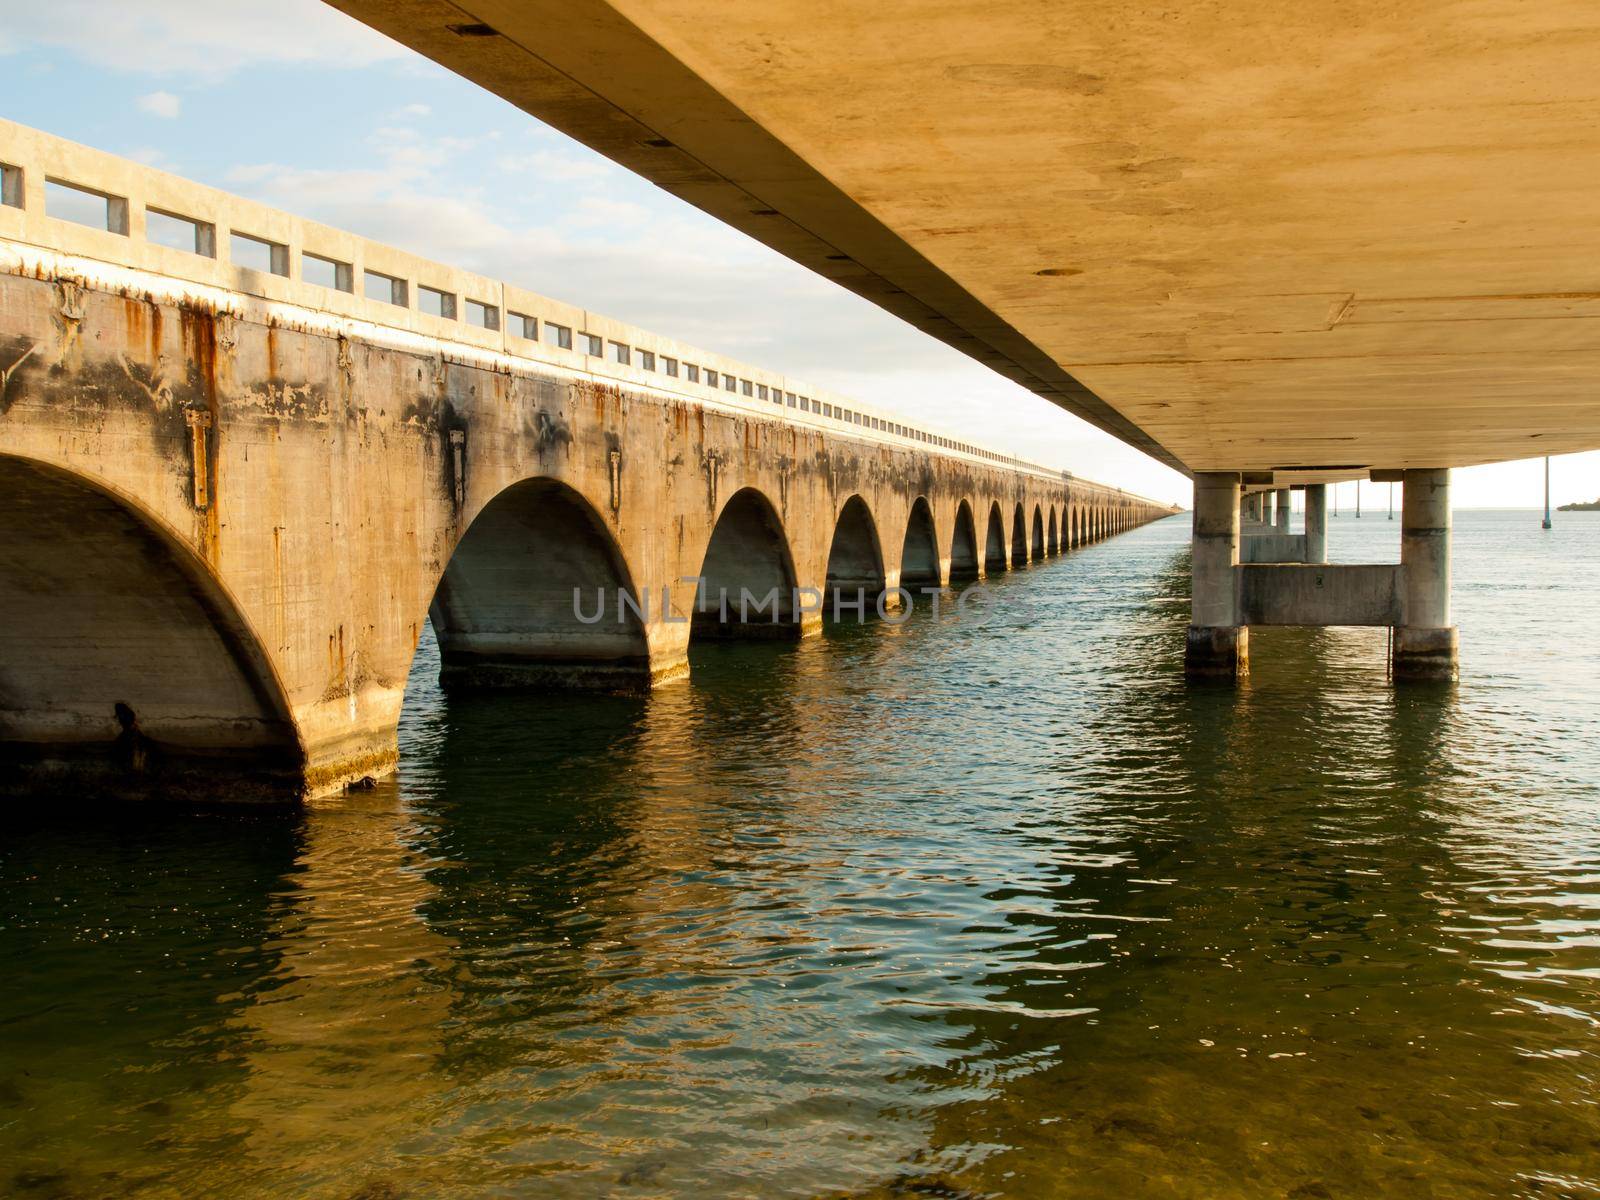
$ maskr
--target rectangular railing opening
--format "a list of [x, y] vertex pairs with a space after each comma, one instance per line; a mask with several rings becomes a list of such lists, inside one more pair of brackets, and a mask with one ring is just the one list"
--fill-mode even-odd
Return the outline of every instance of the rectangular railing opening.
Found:
[[24, 207], [23, 181], [23, 170], [16, 166], [0, 163], [0, 205], [18, 208]]
[[455, 294], [424, 285], [418, 284], [418, 311], [445, 320], [455, 320], [457, 315], [457, 303]]
[[289, 276], [289, 249], [286, 245], [236, 231], [231, 231], [229, 243], [229, 256], [233, 265], [260, 272], [285, 277]]
[[[504, 331], [526, 343], [512, 353], [536, 356], [538, 344], [565, 351], [580, 350], [591, 358], [705, 386], [712, 392], [751, 398], [894, 438], [901, 438], [949, 453], [971, 455], [993, 463], [1032, 466], [1023, 461], [891, 420], [836, 406], [739, 375], [682, 360], [468, 297], [468, 288], [492, 295], [499, 284], [464, 282], [460, 293], [418, 283], [419, 275], [452, 280], [449, 269], [386, 250], [363, 251], [360, 241], [319, 236], [314, 226], [303, 233], [341, 247], [352, 257], [350, 263], [300, 248], [301, 227], [281, 214], [259, 213], [252, 219], [279, 232], [283, 242], [222, 227], [229, 240], [225, 248], [218, 245], [219, 224], [146, 204], [81, 183], [51, 176], [42, 172], [42, 216], [128, 237], [137, 231], [148, 243], [215, 260], [226, 250], [228, 264], [265, 275], [269, 274], [355, 295], [358, 269], [361, 298], [494, 332]], [[39, 205], [23, 167], [0, 162], [0, 207]], [[157, 269], [209, 283], [212, 267], [183, 267], [176, 258], [165, 258]], [[232, 286], [270, 296], [295, 296], [244, 276]], [[363, 268], [367, 254], [405, 273], [401, 276]], [[375, 321], [410, 324], [372, 312]], [[205, 210], [207, 201], [197, 198], [196, 206]], [[606, 373], [599, 361], [592, 369]], [[175, 196], [169, 189], [157, 194]]]
[[80, 185], [47, 177], [45, 188], [45, 212], [51, 217], [125, 236], [129, 234], [128, 203], [126, 199]]
[[353, 293], [353, 269], [351, 264], [302, 250], [301, 255], [301, 277], [304, 282], [347, 293]]
[[368, 269], [364, 271], [364, 280], [363, 293], [365, 298], [391, 304], [400, 307], [409, 307], [408, 286], [406, 280]]
[[164, 210], [146, 206], [146, 239], [153, 243], [211, 258], [216, 257], [216, 230], [213, 224]]
[[498, 306], [470, 299], [465, 301], [466, 319], [469, 325], [497, 332], [500, 328], [500, 310]]

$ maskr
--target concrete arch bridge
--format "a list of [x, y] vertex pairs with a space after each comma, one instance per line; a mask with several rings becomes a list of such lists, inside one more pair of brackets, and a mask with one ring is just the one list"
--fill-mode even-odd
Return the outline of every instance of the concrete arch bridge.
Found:
[[225, 796], [323, 793], [392, 768], [404, 688], [424, 622], [433, 621], [449, 685], [647, 689], [684, 677], [692, 638], [806, 637], [839, 605], [871, 611], [892, 589], [942, 586], [1038, 560], [1170, 514], [1169, 507], [974, 447], [877, 410], [495, 281], [442, 266], [19, 127], [0, 124], [0, 505], [0, 766], [9, 791], [58, 786], [72, 775], [113, 793], [157, 790]]

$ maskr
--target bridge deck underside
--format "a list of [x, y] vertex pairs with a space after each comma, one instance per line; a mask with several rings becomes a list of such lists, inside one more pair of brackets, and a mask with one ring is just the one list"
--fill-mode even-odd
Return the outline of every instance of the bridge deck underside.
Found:
[[614, 0], [575, 12], [550, 0], [335, 0], [336, 4], [1159, 458], [1192, 470], [1459, 465], [1600, 447], [1600, 302], [1591, 265], [1600, 258], [1600, 94], [1592, 85], [1600, 28], [1593, 5], [1434, 0], [1419, 4], [1182, 6], [1153, 9], [1126, 4], [862, 5], [810, 0], [731, 6], [710, 0]]

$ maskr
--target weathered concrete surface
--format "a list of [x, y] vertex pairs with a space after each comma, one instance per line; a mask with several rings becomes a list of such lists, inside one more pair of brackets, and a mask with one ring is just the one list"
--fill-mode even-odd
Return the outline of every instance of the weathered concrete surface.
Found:
[[1304, 536], [1303, 561], [1310, 563], [1322, 563], [1327, 561], [1327, 484], [1313, 484], [1305, 487]]
[[1290, 534], [1275, 532], [1252, 533], [1243, 531], [1241, 540], [1240, 561], [1247, 564], [1258, 563], [1297, 563], [1306, 561], [1306, 536], [1302, 534]]
[[859, 4], [790, 0], [732, 6], [720, 0], [331, 0], [336, 5], [1115, 434], [1195, 472], [1344, 464], [1398, 468], [1459, 465], [1600, 448], [1600, 326], [1592, 263], [1600, 259], [1594, 204], [1600, 149], [1600, 27], [1591, 4], [1511, 0], [1142, 6], [1128, 3]]
[[1393, 665], [1396, 679], [1448, 681], [1457, 678], [1458, 635], [1451, 623], [1451, 542], [1450, 473], [1448, 469], [1416, 469], [1406, 471], [1403, 480], [1401, 556], [1404, 571], [1403, 622], [1396, 632]]
[[1401, 623], [1402, 566], [1394, 564], [1283, 564], [1249, 565], [1239, 568], [1239, 607], [1241, 623], [1249, 625], [1349, 626], [1394, 626]]
[[1240, 537], [1240, 485], [1237, 473], [1204, 473], [1195, 477], [1195, 504], [1193, 512], [1191, 622], [1186, 641], [1185, 667], [1189, 675], [1234, 678], [1248, 672], [1248, 632], [1239, 616], [1238, 584]]
[[[784, 404], [689, 396], [622, 366], [610, 378], [531, 344], [512, 354], [481, 328], [447, 327], [393, 306], [152, 246], [132, 238], [0, 210], [15, 232], [71, 242], [74, 254], [0, 237], [0, 603], [0, 788], [35, 786], [63, 770], [87, 771], [105, 791], [212, 790], [222, 796], [324, 792], [394, 765], [396, 724], [413, 653], [431, 608], [451, 685], [548, 685], [643, 689], [684, 676], [690, 636], [803, 636], [822, 620], [793, 589], [864, 588], [869, 598], [905, 582], [938, 584], [1044, 554], [1042, 513], [1084, 543], [1170, 511], [1098, 485], [917, 444], [905, 435], [801, 417]], [[290, 219], [124, 164], [121, 179], [84, 179], [105, 188], [166, 189], [165, 205], [217, 222], [220, 243], [232, 219], [302, 245]], [[346, 236], [333, 250], [419, 280], [451, 280], [448, 270]], [[696, 576], [733, 591], [734, 614], [696, 620]], [[631, 344], [691, 352], [585, 313], [583, 326]], [[740, 589], [760, 597], [781, 583], [782, 607], [737, 617]], [[606, 618], [589, 625], [573, 614], [574, 587], [588, 610], [603, 602]], [[464, 275], [453, 283], [467, 299], [492, 285]], [[106, 158], [91, 155], [61, 168], [89, 172]], [[203, 282], [232, 274], [239, 289]]]

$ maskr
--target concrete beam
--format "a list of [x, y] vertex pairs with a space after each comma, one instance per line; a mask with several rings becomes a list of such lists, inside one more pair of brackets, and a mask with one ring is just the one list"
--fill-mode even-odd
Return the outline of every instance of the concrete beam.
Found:
[[1241, 562], [1246, 564], [1299, 563], [1306, 561], [1305, 555], [1306, 535], [1273, 532], [1249, 534], [1243, 537], [1241, 544]]
[[1322, 564], [1241, 565], [1238, 572], [1240, 621], [1247, 625], [1308, 626], [1390, 626], [1400, 623], [1403, 567], [1393, 564], [1328, 565]]

